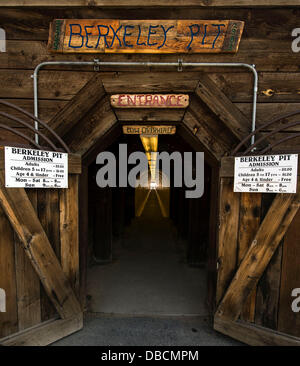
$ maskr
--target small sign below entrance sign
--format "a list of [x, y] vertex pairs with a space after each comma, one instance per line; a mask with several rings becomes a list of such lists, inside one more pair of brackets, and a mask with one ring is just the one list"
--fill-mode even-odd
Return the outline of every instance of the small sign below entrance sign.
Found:
[[184, 108], [188, 107], [189, 103], [189, 95], [179, 94], [119, 94], [111, 96], [111, 105], [116, 108]]
[[14, 188], [68, 188], [68, 154], [66, 153], [31, 149], [14, 147], [5, 147], [5, 187]]
[[123, 133], [125, 134], [129, 134], [150, 135], [154, 135], [171, 134], [175, 134], [176, 132], [176, 126], [167, 126], [163, 125], [159, 126], [155, 126], [147, 125], [148, 126], [142, 125], [125, 125], [127, 126], [123, 126]]
[[282, 155], [272, 155], [250, 156], [235, 157], [234, 182], [234, 192], [250, 192], [273, 193], [296, 193], [297, 185], [297, 178], [298, 158], [298, 154], [286, 154]]

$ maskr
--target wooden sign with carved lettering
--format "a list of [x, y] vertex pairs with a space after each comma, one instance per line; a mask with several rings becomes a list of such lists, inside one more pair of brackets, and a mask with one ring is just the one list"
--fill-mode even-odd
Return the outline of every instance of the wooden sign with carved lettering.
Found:
[[176, 132], [176, 126], [164, 125], [158, 125], [160, 126], [154, 125], [124, 125], [123, 128], [123, 133], [126, 134], [134, 134], [145, 135], [149, 135], [154, 136], [152, 135], [171, 134], [175, 134]]
[[116, 108], [186, 108], [189, 104], [189, 96], [182, 94], [118, 94], [111, 96], [111, 105]]
[[100, 19], [56, 19], [50, 25], [48, 47], [50, 51], [61, 53], [219, 53], [224, 52], [235, 53], [238, 49], [244, 25], [244, 21], [230, 20], [122, 20]]

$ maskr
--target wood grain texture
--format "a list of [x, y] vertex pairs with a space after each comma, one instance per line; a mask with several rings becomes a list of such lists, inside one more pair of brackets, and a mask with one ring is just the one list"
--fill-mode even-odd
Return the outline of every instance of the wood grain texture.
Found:
[[228, 98], [209, 77], [207, 74], [202, 74], [199, 82], [197, 87], [195, 91], [196, 95], [205, 103], [216, 116], [218, 116], [227, 127], [237, 138], [241, 140], [248, 135], [251, 130], [251, 121], [246, 118], [243, 114]]
[[237, 52], [244, 26], [244, 22], [236, 20], [130, 20], [108, 19], [55, 19], [50, 25], [48, 47], [51, 52], [66, 53], [217, 53], [226, 52], [233, 53]]
[[218, 315], [225, 319], [236, 320], [240, 314], [242, 307], [250, 293], [256, 285], [263, 272], [267, 266], [275, 251], [299, 208], [300, 200], [300, 193], [295, 194], [278, 194], [274, 200], [251, 245], [248, 251], [240, 265], [224, 297], [217, 310]]
[[68, 281], [61, 268], [58, 260], [51, 246], [43, 228], [24, 190], [25, 189], [5, 189], [4, 184], [4, 175], [2, 171], [0, 174], [1, 187], [0, 192], [0, 202], [11, 224], [19, 238], [23, 244], [25, 250], [41, 280], [48, 295], [62, 318], [70, 317], [81, 312], [81, 308], [74, 294]]
[[[103, 7], [143, 7], [141, 8], [156, 7], [160, 8], [163, 7], [212, 7], [254, 7], [277, 6], [299, 6], [298, 0], [265, 0], [261, 1], [257, 0], [252, 1], [246, 0], [232, 0], [228, 1], [224, 0], [184, 0], [148, 0], [147, 3], [142, 3], [138, 0], [119, 0], [112, 2], [108, 0], [62, 0], [59, 4], [59, 6], [66, 7], [80, 6]], [[3, 2], [0, 6], [8, 6], [33, 7], [35, 6], [40, 7], [57, 6], [57, 2], [53, 0], [47, 0], [43, 1], [39, 0], [13, 0], [11, 1]]]
[[214, 323], [214, 329], [218, 331], [242, 342], [252, 346], [300, 346], [300, 339], [289, 335], [278, 332], [256, 325], [242, 322], [226, 320], [221, 317], [215, 316]]
[[[241, 193], [240, 212], [239, 223], [238, 246], [238, 266], [241, 263], [248, 250], [251, 243], [255, 236], [260, 224], [260, 218], [261, 194]], [[245, 321], [253, 322], [255, 314], [256, 289], [254, 289], [246, 301], [241, 314], [241, 319]]]
[[[16, 235], [15, 236], [15, 250], [16, 272], [17, 293], [18, 315], [18, 327], [19, 331], [29, 328], [38, 324], [41, 322], [41, 301], [40, 280]], [[27, 190], [27, 194], [34, 209], [37, 211], [37, 190], [31, 190]]]
[[[44, 230], [47, 236], [57, 258], [60, 259], [60, 243], [59, 220], [58, 189], [43, 189], [38, 191], [37, 207], [38, 215], [39, 219]], [[45, 289], [41, 285], [41, 315], [43, 321], [48, 320], [57, 315], [56, 309], [51, 301], [47, 295]]]
[[76, 294], [79, 295], [79, 225], [78, 202], [78, 175], [69, 175], [69, 188], [67, 189], [60, 190], [59, 198], [60, 224], [60, 255], [62, 268]]
[[78, 124], [65, 136], [65, 140], [68, 144], [71, 150], [82, 156], [84, 154], [93, 146], [96, 141], [110, 129], [117, 121], [116, 117], [112, 110], [110, 105], [109, 98], [105, 97], [99, 104], [95, 105], [83, 119], [85, 126], [84, 130], [80, 124]]
[[296, 298], [291, 296], [293, 288], [299, 288], [300, 268], [299, 264], [300, 252], [300, 248], [299, 244], [300, 238], [299, 232], [300, 212], [298, 211], [285, 236], [283, 248], [281, 276], [280, 293], [278, 318], [278, 330], [296, 336], [300, 337], [300, 313], [293, 312], [291, 307], [292, 301]]
[[13, 336], [4, 338], [5, 339], [0, 340], [0, 345], [5, 346], [46, 346], [83, 328], [83, 317], [81, 313], [76, 316], [66, 319], [55, 319], [47, 321], [37, 326], [31, 328], [25, 331], [19, 333]]
[[220, 185], [220, 193], [219, 216], [218, 248], [217, 258], [218, 266], [217, 288], [216, 297], [216, 303], [218, 304], [221, 300], [234, 275], [237, 263], [237, 243], [239, 223], [240, 195], [241, 194], [233, 192], [233, 178], [222, 178]]
[[98, 102], [104, 97], [105, 93], [101, 80], [101, 76], [98, 74], [93, 74], [90, 79], [64, 107], [48, 122], [49, 127], [50, 127], [62, 138], [71, 128], [75, 126], [78, 121], [85, 115], [94, 104]]
[[15, 262], [14, 237], [14, 232], [1, 206], [0, 209], [0, 233], [1, 231], [0, 240], [0, 287], [5, 291], [6, 299], [6, 312], [0, 312], [0, 337], [4, 337], [18, 331], [17, 297]]
[[[255, 318], [255, 323], [271, 329], [277, 330], [278, 322], [278, 311], [280, 288], [281, 273], [282, 253], [282, 246], [284, 238], [279, 245], [259, 281], [257, 285], [256, 307]], [[276, 195], [274, 194], [263, 194], [261, 202], [261, 222], [262, 222], [268, 211]]]

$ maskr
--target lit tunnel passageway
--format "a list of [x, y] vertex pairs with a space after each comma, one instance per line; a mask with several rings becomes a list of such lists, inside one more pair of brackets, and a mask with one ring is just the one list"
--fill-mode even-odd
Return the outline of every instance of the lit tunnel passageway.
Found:
[[[90, 256], [87, 287], [88, 299], [88, 311], [98, 313], [164, 315], [209, 315], [206, 306], [206, 256], [208, 244], [209, 199], [210, 169], [206, 167], [206, 186], [204, 196], [198, 199], [186, 199], [183, 188], [166, 188], [149, 189], [133, 188], [98, 188], [95, 183], [96, 165], [90, 169], [90, 244]], [[176, 150], [191, 151], [191, 148], [178, 138], [165, 137], [161, 140], [160, 148], [170, 152]], [[134, 150], [142, 150], [139, 140], [135, 137], [134, 144], [127, 144]], [[116, 151], [118, 144], [125, 141], [132, 142], [123, 136], [109, 150]]]

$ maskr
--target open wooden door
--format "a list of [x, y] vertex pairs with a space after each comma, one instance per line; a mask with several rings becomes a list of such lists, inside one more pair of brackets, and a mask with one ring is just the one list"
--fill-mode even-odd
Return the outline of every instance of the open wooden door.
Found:
[[0, 152], [0, 225], [1, 234], [0, 239], [0, 286], [6, 293], [7, 302], [6, 311], [0, 313], [0, 345], [47, 345], [82, 328], [82, 310], [79, 301], [79, 251], [78, 228], [78, 178], [81, 171], [81, 160], [79, 156], [69, 153], [69, 189], [36, 189], [6, 188], [4, 180], [4, 153], [1, 147]]
[[298, 194], [283, 194], [233, 193], [233, 180], [234, 158], [222, 158], [220, 174], [220, 195], [219, 218], [218, 253], [217, 308], [214, 319], [214, 329], [250, 345], [300, 345], [300, 312], [294, 312], [291, 305], [293, 301], [292, 290], [300, 286], [299, 266], [300, 262], [300, 238], [299, 233], [300, 215], [298, 211], [300, 202], [299, 181], [298, 176]]

